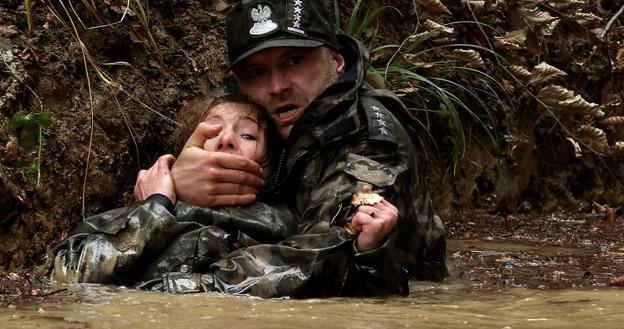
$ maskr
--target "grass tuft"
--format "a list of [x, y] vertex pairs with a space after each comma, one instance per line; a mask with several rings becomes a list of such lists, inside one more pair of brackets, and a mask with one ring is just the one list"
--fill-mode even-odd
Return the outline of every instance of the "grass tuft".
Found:
[[[370, 71], [382, 76], [391, 90], [401, 97], [419, 123], [426, 131], [434, 148], [439, 151], [450, 135], [450, 153], [447, 159], [453, 172], [464, 155], [468, 139], [473, 135], [470, 131], [474, 125], [488, 136], [490, 146], [497, 158], [500, 158], [500, 144], [503, 139], [505, 129], [497, 122], [497, 111], [511, 111], [513, 107], [510, 97], [504, 88], [488, 71], [488, 67], [472, 67], [459, 59], [442, 55], [451, 53], [455, 49], [467, 50], [471, 49], [494, 59], [494, 65], [500, 66], [501, 56], [491, 49], [471, 44], [456, 43], [437, 45], [431, 41], [440, 32], [433, 30], [420, 33], [415, 32], [397, 44], [377, 44], [377, 29], [368, 40], [364, 40], [366, 32], [382, 12], [389, 10], [400, 12], [394, 7], [386, 6], [364, 11], [362, 0], [356, 2], [343, 31], [357, 39], [367, 43], [372, 58], [390, 58], [384, 61], [373, 62], [369, 68]], [[483, 23], [468, 21], [459, 21], [444, 25], [449, 28], [470, 24], [478, 24], [480, 29], [494, 29]], [[439, 127], [446, 127], [447, 131], [441, 131]], [[468, 84], [457, 83], [469, 80]]]

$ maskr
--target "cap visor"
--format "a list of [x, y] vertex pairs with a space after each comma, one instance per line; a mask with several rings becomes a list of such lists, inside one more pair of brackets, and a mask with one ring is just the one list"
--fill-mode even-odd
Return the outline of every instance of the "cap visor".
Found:
[[316, 40], [306, 39], [297, 39], [290, 38], [286, 39], [269, 40], [247, 51], [238, 57], [228, 68], [230, 71], [235, 65], [249, 56], [258, 52], [269, 48], [282, 47], [295, 47], [312, 48], [319, 47], [325, 44], [324, 42]]

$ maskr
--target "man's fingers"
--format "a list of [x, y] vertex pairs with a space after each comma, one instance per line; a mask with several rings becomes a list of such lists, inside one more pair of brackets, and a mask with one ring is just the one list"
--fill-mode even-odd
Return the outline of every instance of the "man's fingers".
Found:
[[258, 176], [262, 176], [262, 170], [260, 166], [256, 162], [244, 157], [237, 155], [226, 153], [216, 153], [216, 161], [218, 165], [222, 168], [226, 169], [230, 169], [244, 171]]
[[217, 206], [226, 206], [241, 205], [245, 205], [250, 204], [256, 201], [256, 197], [255, 194], [246, 194], [244, 195], [219, 195], [215, 196], [211, 203], [212, 205]]
[[368, 224], [375, 219], [364, 213], [358, 212], [353, 217], [351, 221], [351, 228], [357, 232], [361, 232], [363, 227]]
[[221, 125], [211, 125], [205, 122], [201, 122], [193, 132], [185, 144], [184, 148], [191, 147], [198, 147], [203, 149], [205, 143], [208, 138], [216, 136], [221, 131], [222, 127]]
[[144, 176], [147, 172], [147, 170], [143, 169], [141, 170], [140, 170], [137, 176], [137, 182], [140, 179], [144, 177]]
[[236, 196], [251, 195], [256, 195], [258, 191], [257, 189], [253, 187], [236, 184], [228, 183], [221, 183], [210, 187], [206, 190], [206, 194], [214, 196], [215, 198], [219, 196], [226, 196], [230, 197], [236, 195]]
[[160, 156], [157, 161], [157, 164], [161, 167], [158, 169], [170, 169], [172, 164], [174, 163], [176, 159], [175, 158], [172, 154], [165, 154], [167, 155]]
[[220, 169], [210, 168], [208, 174], [214, 182], [215, 181], [222, 183], [236, 184], [239, 185], [253, 187], [257, 189], [262, 187], [265, 183], [263, 179], [256, 175], [244, 171], [238, 170], [224, 169]]
[[137, 176], [137, 179], [135, 183], [134, 192], [134, 198], [140, 201], [141, 199], [140, 187], [141, 183], [144, 179], [144, 175], [146, 174], [146, 170], [140, 170]]
[[382, 213], [379, 211], [382, 210], [374, 206], [364, 205], [360, 205], [358, 209], [359, 212], [362, 212], [372, 217], [374, 217], [375, 212], [377, 212], [377, 214], [378, 214]]

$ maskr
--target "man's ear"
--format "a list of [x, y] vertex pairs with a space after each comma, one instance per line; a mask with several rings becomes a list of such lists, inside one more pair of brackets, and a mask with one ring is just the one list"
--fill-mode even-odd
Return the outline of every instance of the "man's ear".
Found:
[[345, 73], [345, 66], [346, 66], [344, 58], [340, 53], [336, 51], [332, 51], [332, 55], [333, 59], [337, 61], [336, 72], [339, 78], [340, 77]]

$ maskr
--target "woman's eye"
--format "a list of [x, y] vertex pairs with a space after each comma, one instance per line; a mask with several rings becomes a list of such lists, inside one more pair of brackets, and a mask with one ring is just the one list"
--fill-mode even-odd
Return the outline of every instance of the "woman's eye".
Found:
[[242, 138], [247, 140], [256, 141], [257, 139], [255, 135], [247, 134], [242, 134], [241, 136]]

